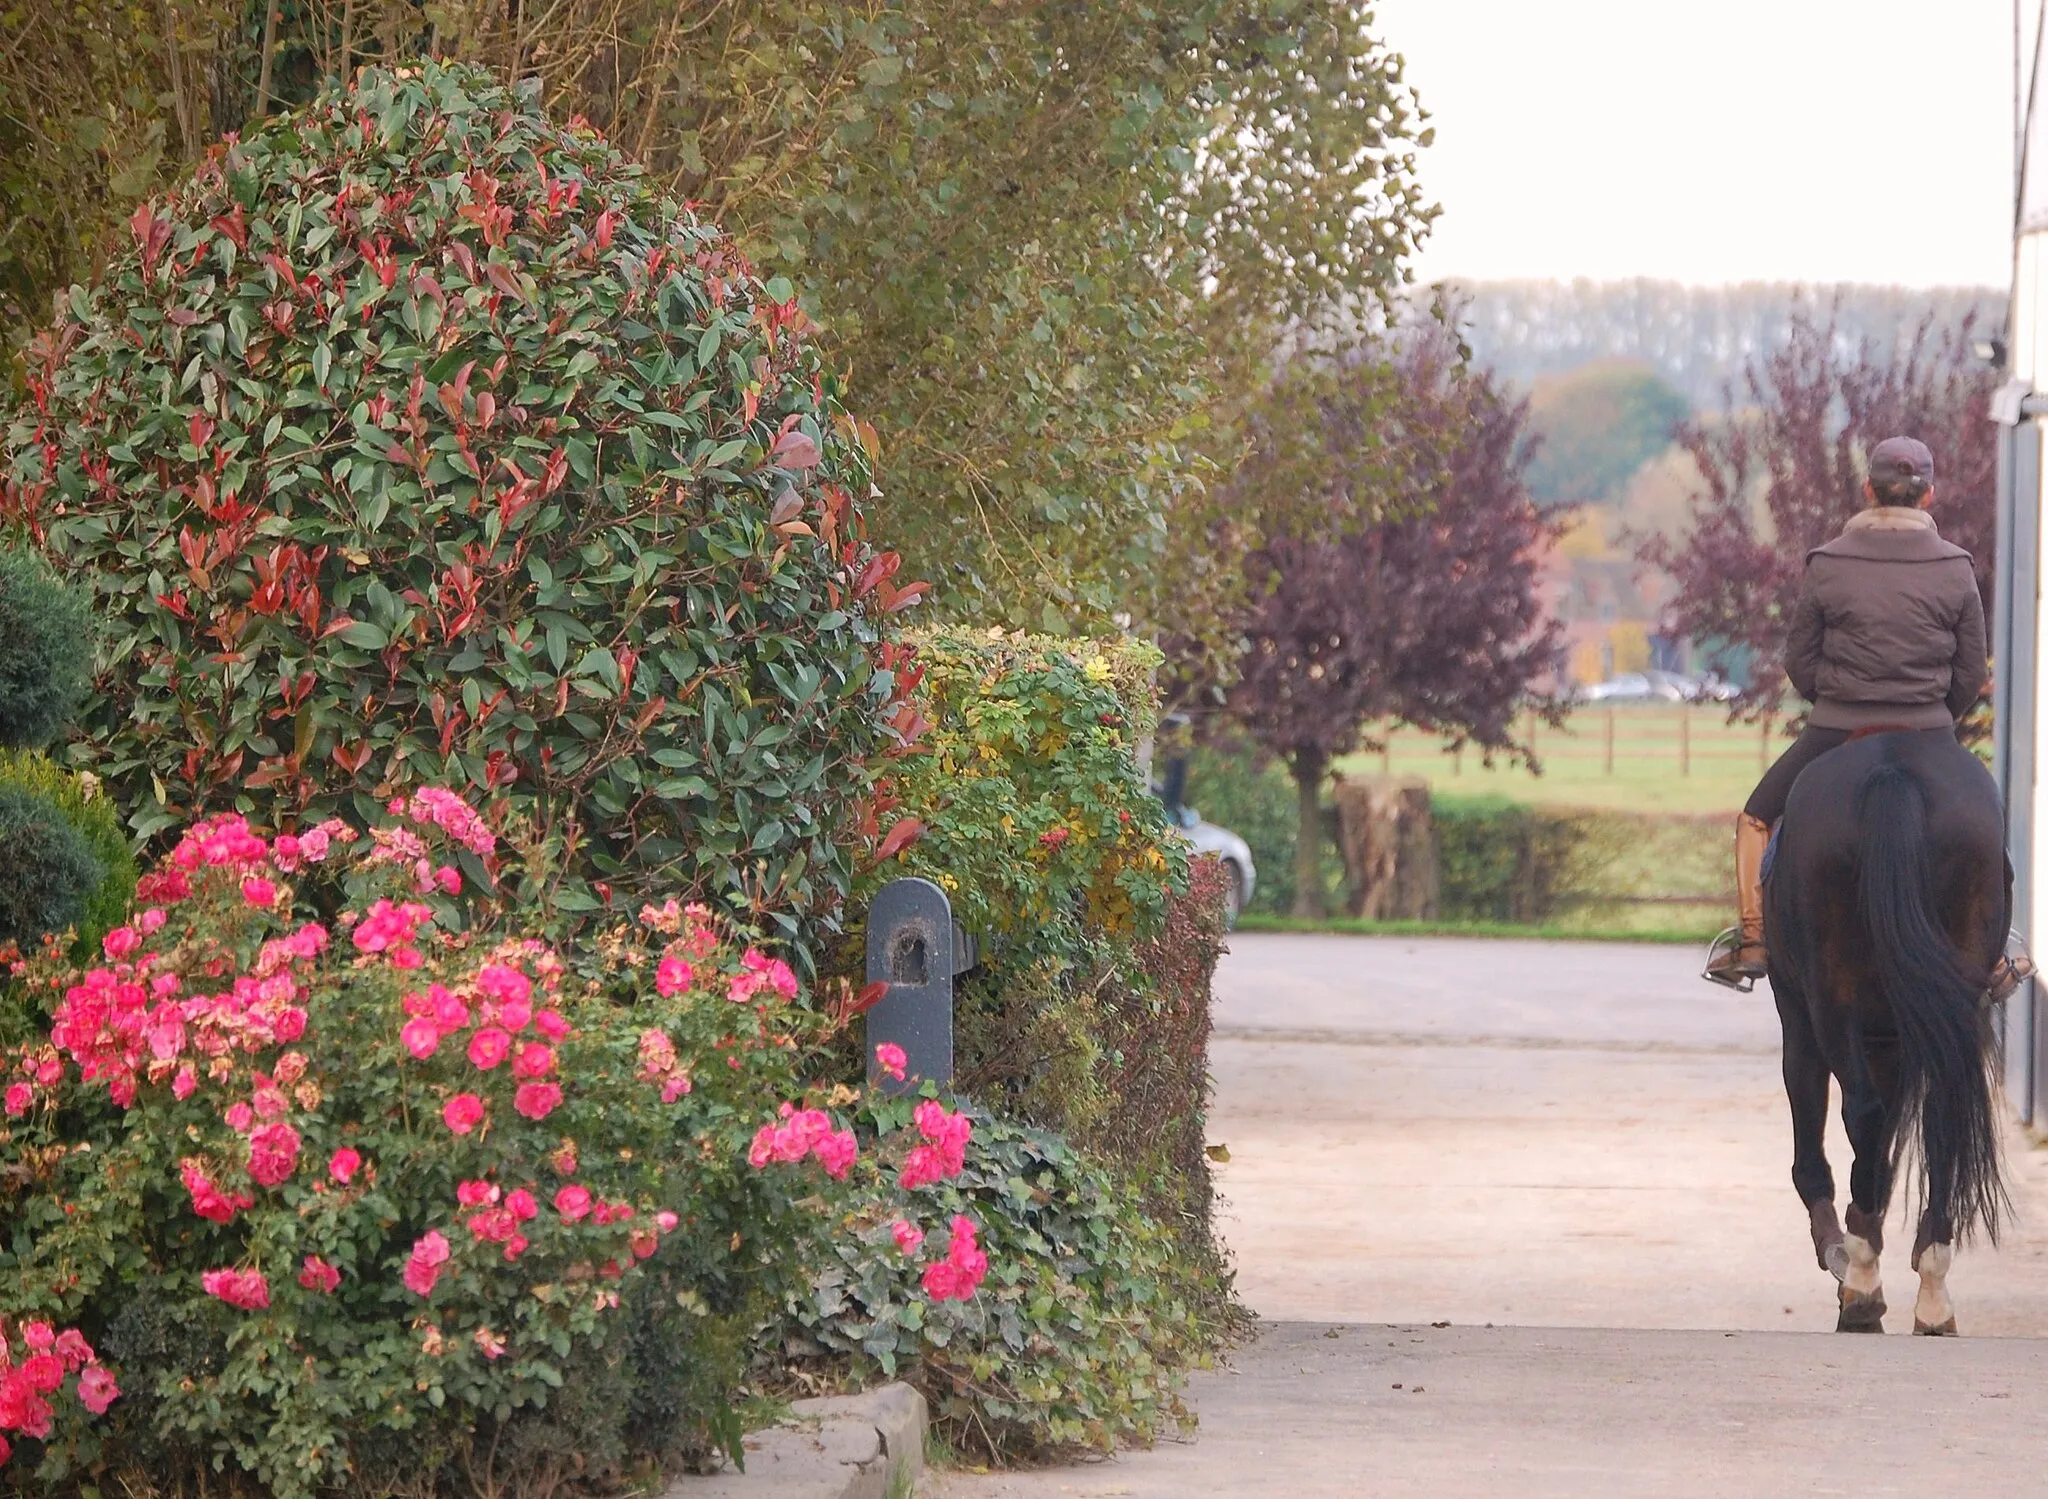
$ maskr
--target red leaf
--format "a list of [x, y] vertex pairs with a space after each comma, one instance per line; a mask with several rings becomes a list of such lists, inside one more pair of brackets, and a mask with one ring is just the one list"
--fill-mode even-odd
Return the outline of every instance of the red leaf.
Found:
[[894, 824], [877, 849], [876, 858], [877, 863], [888, 860], [913, 844], [925, 830], [924, 824], [916, 817], [905, 817]]
[[821, 454], [816, 442], [802, 431], [793, 429], [778, 438], [771, 453], [771, 458], [775, 465], [787, 469], [800, 470], [816, 466], [821, 460]]
[[793, 489], [785, 489], [772, 507], [769, 518], [771, 526], [779, 526], [796, 518], [803, 509], [803, 498]]
[[848, 1007], [848, 1016], [866, 1013], [873, 1008], [889, 992], [890, 984], [885, 981], [877, 981], [864, 986], [856, 997]]

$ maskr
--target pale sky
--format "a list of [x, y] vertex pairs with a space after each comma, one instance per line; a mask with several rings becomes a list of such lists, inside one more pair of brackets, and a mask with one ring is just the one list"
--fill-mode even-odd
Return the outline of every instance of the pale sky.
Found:
[[[1378, 0], [1376, 31], [1404, 56], [1438, 136], [1420, 160], [1425, 191], [1445, 209], [1417, 266], [1418, 279], [1654, 276], [1706, 284], [1752, 279], [2003, 286], [2010, 280], [2012, 0]], [[2030, 50], [2035, 0], [2025, 0]]]

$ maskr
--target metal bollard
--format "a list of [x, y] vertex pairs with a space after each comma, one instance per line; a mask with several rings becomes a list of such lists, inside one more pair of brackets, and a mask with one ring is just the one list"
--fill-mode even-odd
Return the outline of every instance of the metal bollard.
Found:
[[[867, 1074], [870, 1086], [892, 1096], [915, 1092], [926, 1079], [946, 1086], [953, 1073], [953, 978], [964, 966], [948, 899], [942, 888], [928, 879], [909, 877], [890, 882], [875, 897], [868, 916], [866, 976], [869, 983], [887, 983], [888, 991], [866, 1015]], [[883, 1075], [876, 1062], [875, 1049], [886, 1042], [902, 1047], [907, 1057], [906, 1078], [900, 1082]]]

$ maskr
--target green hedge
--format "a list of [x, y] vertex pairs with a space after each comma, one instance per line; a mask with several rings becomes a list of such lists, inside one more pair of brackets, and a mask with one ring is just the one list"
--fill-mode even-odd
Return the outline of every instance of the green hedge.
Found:
[[1443, 919], [1540, 924], [1551, 920], [1585, 896], [1598, 871], [1605, 840], [1598, 837], [1594, 814], [1527, 806], [1501, 798], [1439, 799], [1432, 800], [1440, 879], [1439, 912]]
[[[78, 933], [71, 952], [74, 960], [85, 961], [98, 947], [103, 936], [126, 917], [136, 887], [138, 868], [118, 811], [93, 776], [66, 770], [38, 752], [0, 750], [0, 788], [13, 788], [42, 801], [58, 815], [97, 868], [98, 876], [81, 898], [76, 913], [44, 932], [75, 924]], [[26, 946], [43, 932], [24, 938], [9, 932]]]

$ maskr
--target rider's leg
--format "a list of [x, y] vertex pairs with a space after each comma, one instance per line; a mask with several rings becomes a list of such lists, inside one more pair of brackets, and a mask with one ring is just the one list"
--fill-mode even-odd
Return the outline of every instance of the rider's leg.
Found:
[[1764, 977], [1768, 966], [1763, 923], [1762, 866], [1772, 827], [1783, 814], [1794, 782], [1810, 763], [1849, 740], [1848, 731], [1807, 727], [1759, 782], [1738, 820], [1734, 839], [1740, 942], [1709, 965], [1708, 975], [1724, 982]]
[[[2022, 952], [2003, 954], [1994, 965], [1987, 985], [1986, 1000], [1990, 1003], [2001, 1003], [2009, 999], [2027, 979], [2034, 976], [2036, 967], [2028, 953]], [[2011, 889], [2015, 879], [2009, 855], [2005, 859], [2004, 878], [2007, 908], [2007, 926], [2010, 924]]]

